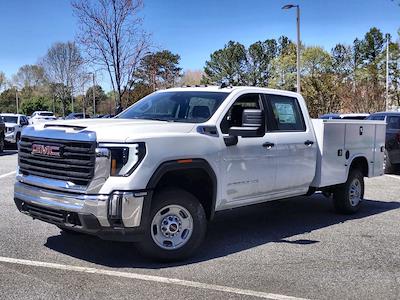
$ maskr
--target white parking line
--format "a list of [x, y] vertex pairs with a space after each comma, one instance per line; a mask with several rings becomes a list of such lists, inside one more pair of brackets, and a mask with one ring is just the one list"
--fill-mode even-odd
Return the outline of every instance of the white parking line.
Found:
[[17, 172], [15, 171], [7, 173], [6, 174], [0, 175], [0, 179], [13, 175]]
[[278, 300], [306, 300], [303, 298], [294, 297], [251, 290], [242, 289], [225, 286], [203, 283], [192, 281], [148, 275], [127, 272], [123, 272], [101, 269], [87, 267], [71, 266], [60, 264], [19, 259], [4, 257], [0, 257], [0, 262], [22, 265], [48, 268], [52, 269], [63, 270], [86, 273], [111, 276], [123, 278], [135, 279], [145, 281], [176, 285], [182, 286], [202, 289], [222, 292], [240, 295], [250, 296], [267, 299]]
[[391, 178], [394, 178], [400, 180], [400, 176], [394, 175], [385, 175]]

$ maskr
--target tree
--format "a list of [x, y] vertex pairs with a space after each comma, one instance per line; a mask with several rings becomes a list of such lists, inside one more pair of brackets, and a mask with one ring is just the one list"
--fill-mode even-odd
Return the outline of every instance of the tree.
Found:
[[122, 107], [121, 99], [127, 91], [129, 91], [135, 82], [133, 79], [142, 57], [147, 52], [149, 45], [149, 37], [141, 28], [141, 20], [138, 15], [139, 12], [142, 7], [142, 0], [99, 0], [95, 1], [75, 0], [72, 4], [74, 12], [78, 19], [80, 26], [80, 31], [78, 37], [78, 41], [83, 47], [89, 58], [90, 62], [104, 69], [108, 72], [114, 92], [115, 90], [117, 110], [120, 111]]
[[247, 54], [245, 46], [237, 42], [229, 41], [224, 47], [224, 48], [216, 51], [210, 55], [210, 59], [207, 61], [205, 66], [204, 71], [206, 75], [206, 81], [215, 83], [220, 82], [225, 80], [234, 85], [245, 85], [246, 81], [246, 74]]
[[178, 54], [174, 54], [168, 50], [164, 50], [154, 53], [150, 53], [143, 57], [141, 61], [140, 66], [138, 70], [135, 75], [135, 81], [142, 83], [147, 84], [153, 88], [153, 92], [159, 88], [166, 88], [173, 87], [177, 82], [181, 75], [180, 73], [182, 69], [178, 66], [179, 64], [180, 57]]
[[21, 89], [24, 88], [34, 88], [44, 84], [45, 82], [45, 76], [43, 67], [38, 65], [23, 65], [23, 66], [19, 68], [17, 73], [13, 76], [13, 81], [16, 86]]
[[12, 113], [16, 113], [16, 89], [14, 88], [9, 88], [11, 89], [7, 89], [1, 93], [0, 98], [0, 110], [1, 112]]
[[24, 101], [21, 106], [21, 112], [27, 115], [31, 115], [33, 112], [37, 111], [46, 110], [44, 111], [52, 110], [52, 103], [50, 99], [45, 97], [46, 96], [42, 96], [38, 97], [35, 97], [28, 100], [30, 101]]
[[185, 70], [183, 74], [180, 81], [180, 85], [184, 86], [189, 85], [200, 85], [203, 77], [206, 74], [201, 70]]
[[269, 86], [272, 75], [272, 63], [273, 59], [277, 56], [278, 49], [278, 45], [276, 39], [270, 39], [263, 42], [259, 41], [249, 46], [248, 50], [247, 59], [247, 84], [254, 86]]
[[55, 86], [56, 93], [62, 102], [63, 114], [64, 116], [67, 109], [67, 105], [69, 101], [73, 97], [74, 87], [79, 86], [84, 76], [83, 59], [78, 48], [74, 42], [67, 42], [65, 43], [56, 43], [52, 45], [45, 56], [41, 61], [41, 65], [45, 72], [46, 76]]
[[1, 90], [6, 83], [6, 77], [4, 73], [5, 72], [0, 71], [0, 92]]
[[[87, 102], [88, 105], [85, 106], [89, 107], [92, 107], [92, 113], [93, 111], [93, 91], [94, 89], [95, 102], [96, 108], [102, 102], [106, 100], [107, 98], [106, 94], [105, 93], [100, 85], [95, 85], [93, 90], [93, 87], [91, 87], [86, 91], [85, 98]], [[86, 107], [85, 108], [86, 111]]]

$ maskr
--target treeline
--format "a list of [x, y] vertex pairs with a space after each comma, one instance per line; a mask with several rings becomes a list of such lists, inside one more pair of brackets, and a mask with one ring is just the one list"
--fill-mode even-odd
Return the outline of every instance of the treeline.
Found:
[[[64, 116], [71, 112], [84, 112], [91, 115], [96, 107], [96, 114], [111, 114], [118, 112], [150, 93], [158, 89], [189, 84], [219, 84], [222, 80], [234, 85], [248, 85], [290, 90], [296, 90], [296, 45], [287, 37], [256, 42], [247, 47], [238, 42], [230, 41], [223, 48], [212, 53], [203, 70], [181, 71], [179, 55], [168, 50], [155, 48], [148, 33], [142, 28], [140, 10], [143, 4], [142, 0], [101, 0], [94, 1], [72, 0], [72, 8], [79, 24], [76, 41], [54, 43], [36, 64], [22, 66], [12, 78], [5, 78], [4, 73], [0, 72], [0, 112], [17, 112], [17, 102], [20, 111], [28, 115], [37, 110], [53, 110], [58, 115]], [[318, 46], [301, 45], [301, 90], [313, 117], [330, 112], [370, 112], [385, 110], [386, 72], [386, 42], [390, 39], [389, 74], [389, 107], [400, 107], [400, 58], [399, 33], [397, 37], [386, 36], [378, 28], [371, 28], [363, 37], [354, 41], [351, 45], [338, 44], [329, 52]], [[107, 94], [99, 83], [109, 82]]]
[[[338, 44], [329, 52], [318, 46], [301, 46], [301, 91], [308, 104], [312, 117], [331, 112], [371, 112], [385, 110], [386, 72], [386, 47], [387, 39], [392, 40], [391, 36], [386, 36], [378, 29], [374, 27], [369, 30], [362, 39], [355, 39], [352, 45]], [[286, 37], [282, 36], [278, 40], [272, 39], [257, 42], [247, 47], [237, 42], [230, 41], [224, 48], [212, 53], [204, 68], [203, 83], [219, 82], [225, 79], [234, 85], [248, 85], [290, 90], [296, 90], [296, 45]], [[400, 49], [398, 37], [395, 42], [389, 42], [389, 103], [391, 107], [400, 107]]]

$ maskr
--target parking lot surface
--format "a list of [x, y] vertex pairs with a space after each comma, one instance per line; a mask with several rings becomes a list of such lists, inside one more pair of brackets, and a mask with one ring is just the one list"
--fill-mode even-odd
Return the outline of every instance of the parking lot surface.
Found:
[[34, 220], [18, 212], [13, 202], [13, 186], [17, 157], [15, 150], [0, 154], [0, 299], [155, 299], [262, 299], [400, 299], [400, 176], [392, 175], [366, 180], [366, 199], [360, 212], [352, 216], [337, 215], [333, 211], [331, 203], [320, 194], [309, 198], [301, 197], [279, 202], [274, 202], [220, 213], [209, 226], [207, 238], [201, 249], [192, 260], [174, 264], [159, 264], [143, 259], [137, 252], [133, 244], [103, 241], [93, 237], [60, 233], [58, 227]]

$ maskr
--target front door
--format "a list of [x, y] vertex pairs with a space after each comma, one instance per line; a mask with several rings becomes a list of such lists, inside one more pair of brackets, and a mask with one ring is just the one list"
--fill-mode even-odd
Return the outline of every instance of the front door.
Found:
[[[276, 142], [273, 137], [267, 133], [263, 137], [245, 138], [239, 137], [237, 145], [224, 148], [220, 153], [222, 184], [222, 198], [219, 209], [222, 209], [239, 206], [266, 200], [269, 194], [273, 193], [275, 185], [276, 161], [274, 158], [277, 154], [274, 145]], [[242, 114], [244, 109], [252, 108], [259, 109], [264, 109], [264, 105], [262, 95], [255, 93], [241, 95], [238, 97], [225, 116], [221, 123], [221, 130], [223, 134], [227, 135], [230, 127], [242, 125]]]

